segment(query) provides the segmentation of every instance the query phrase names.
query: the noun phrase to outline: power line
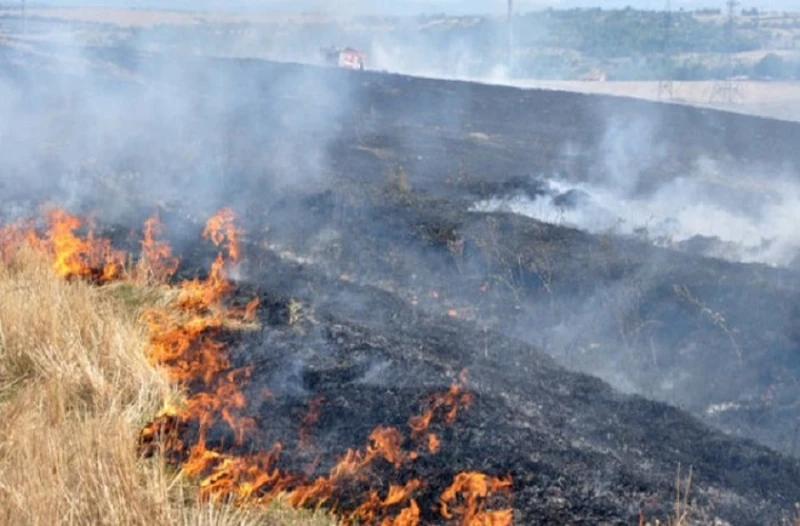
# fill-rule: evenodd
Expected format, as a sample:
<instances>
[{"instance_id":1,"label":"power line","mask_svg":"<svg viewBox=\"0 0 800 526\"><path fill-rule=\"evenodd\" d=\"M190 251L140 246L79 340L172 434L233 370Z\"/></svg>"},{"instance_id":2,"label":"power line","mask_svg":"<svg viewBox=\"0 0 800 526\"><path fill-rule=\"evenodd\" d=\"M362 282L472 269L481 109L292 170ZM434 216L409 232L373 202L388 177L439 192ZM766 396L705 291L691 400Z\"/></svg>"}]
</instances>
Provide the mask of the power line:
<instances>
[{"instance_id":1,"label":"power line","mask_svg":"<svg viewBox=\"0 0 800 526\"><path fill-rule=\"evenodd\" d=\"M724 45L722 55L723 79L715 83L711 96L710 101L720 100L726 104L730 104L734 102L735 97L739 95L739 87L735 80L734 74L735 70L735 60L736 14L735 9L739 4L739 0L727 0L726 4L727 10L727 16L724 34Z\"/></svg>"},{"instance_id":2,"label":"power line","mask_svg":"<svg viewBox=\"0 0 800 526\"><path fill-rule=\"evenodd\" d=\"M513 33L513 0L508 0L507 5L508 10L507 19L507 59L508 75L512 76L514 67L513 60L514 35Z\"/></svg>"},{"instance_id":3,"label":"power line","mask_svg":"<svg viewBox=\"0 0 800 526\"><path fill-rule=\"evenodd\" d=\"M662 30L662 47L661 58L659 66L659 70L658 101L663 99L670 100L673 98L673 82L672 59L672 48L671 41L673 20L672 19L671 0L666 0L664 11L663 25Z\"/></svg>"}]
</instances>

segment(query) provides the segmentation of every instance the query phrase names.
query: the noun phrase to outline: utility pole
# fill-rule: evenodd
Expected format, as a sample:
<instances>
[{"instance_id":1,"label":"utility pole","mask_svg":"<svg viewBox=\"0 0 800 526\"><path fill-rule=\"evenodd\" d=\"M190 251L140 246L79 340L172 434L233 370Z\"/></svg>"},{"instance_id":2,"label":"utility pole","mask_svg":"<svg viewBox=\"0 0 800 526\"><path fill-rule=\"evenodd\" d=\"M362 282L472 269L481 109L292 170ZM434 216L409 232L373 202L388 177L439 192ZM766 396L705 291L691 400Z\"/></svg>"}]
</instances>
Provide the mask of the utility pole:
<instances>
[{"instance_id":1,"label":"utility pole","mask_svg":"<svg viewBox=\"0 0 800 526\"><path fill-rule=\"evenodd\" d=\"M508 5L507 24L507 65L509 78L513 75L514 68L513 53L514 45L513 22L513 0L508 0L507 5Z\"/></svg>"},{"instance_id":2,"label":"utility pole","mask_svg":"<svg viewBox=\"0 0 800 526\"><path fill-rule=\"evenodd\" d=\"M738 0L727 0L726 4L727 8L727 17L724 35L724 48L722 58L723 69L725 78L717 82L712 93L710 103L719 97L724 103L729 104L734 103L734 98L738 93L738 87L734 79L735 59L734 55L735 51L735 28L736 16L735 9L739 4Z\"/></svg>"},{"instance_id":3,"label":"utility pole","mask_svg":"<svg viewBox=\"0 0 800 526\"><path fill-rule=\"evenodd\" d=\"M671 0L666 0L662 31L662 49L659 76L659 83L657 96L658 100L671 100L673 97L673 79L671 45L672 19Z\"/></svg>"}]
</instances>

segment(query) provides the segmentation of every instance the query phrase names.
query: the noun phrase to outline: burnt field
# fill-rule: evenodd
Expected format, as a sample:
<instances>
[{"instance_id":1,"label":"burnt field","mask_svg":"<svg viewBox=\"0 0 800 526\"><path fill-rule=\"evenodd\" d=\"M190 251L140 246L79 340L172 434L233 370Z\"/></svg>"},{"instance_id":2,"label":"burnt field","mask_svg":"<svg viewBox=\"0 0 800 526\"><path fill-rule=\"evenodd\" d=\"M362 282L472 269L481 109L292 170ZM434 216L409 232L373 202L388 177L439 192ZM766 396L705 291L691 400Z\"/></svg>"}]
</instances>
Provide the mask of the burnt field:
<instances>
[{"instance_id":1,"label":"burnt field","mask_svg":"<svg viewBox=\"0 0 800 526\"><path fill-rule=\"evenodd\" d=\"M244 231L244 260L236 279L236 297L261 296L259 333L229 338L236 364L254 366L245 391L268 387L276 397L251 405L260 432L246 447L258 450L277 440L291 444L304 408L319 395L324 401L310 432L317 447L333 455L363 444L376 425L404 426L427 394L447 389L466 368L473 400L441 434L440 453L422 459L412 468L438 495L458 471L479 470L494 476L512 475L515 523L627 523L668 512L675 498L675 470L693 468L691 498L696 518L703 524L716 515L734 524L774 524L800 500L798 469L800 280L796 269L792 198L800 165L798 124L618 98L508 88L251 61L131 56L87 54L107 66L70 71L43 60L23 67L13 55L0 62L2 169L0 183L6 219L34 212L37 201L53 199L75 212L95 214L121 244L156 207L182 260L183 277L207 268L214 254L194 244L207 214L221 206L232 206ZM647 218L658 213L680 226L671 237L655 232ZM610 213L632 218L630 228L596 228ZM734 218L736 232L757 231L765 240L731 236L719 226ZM528 211L538 206L580 218L570 221ZM376 479L404 484L412 474L381 475ZM432 501L420 500L425 520ZM639 223L628 210L644 210ZM605 214L589 213L600 203Z\"/></svg>"}]
</instances>

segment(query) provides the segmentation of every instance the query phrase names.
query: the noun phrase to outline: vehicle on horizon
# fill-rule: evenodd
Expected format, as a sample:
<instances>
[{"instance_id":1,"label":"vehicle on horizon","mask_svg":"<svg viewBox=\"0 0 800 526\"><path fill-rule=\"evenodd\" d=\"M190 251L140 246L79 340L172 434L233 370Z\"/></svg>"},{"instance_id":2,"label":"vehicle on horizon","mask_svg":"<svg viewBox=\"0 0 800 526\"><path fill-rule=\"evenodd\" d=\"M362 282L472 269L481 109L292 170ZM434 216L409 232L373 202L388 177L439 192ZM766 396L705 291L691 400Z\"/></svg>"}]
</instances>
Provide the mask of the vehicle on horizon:
<instances>
[{"instance_id":1,"label":"vehicle on horizon","mask_svg":"<svg viewBox=\"0 0 800 526\"><path fill-rule=\"evenodd\" d=\"M331 46L326 48L321 48L321 53L324 63L331 66L335 66L347 69L362 70L366 69L366 56L363 52L351 47L338 48L340 47Z\"/></svg>"}]
</instances>

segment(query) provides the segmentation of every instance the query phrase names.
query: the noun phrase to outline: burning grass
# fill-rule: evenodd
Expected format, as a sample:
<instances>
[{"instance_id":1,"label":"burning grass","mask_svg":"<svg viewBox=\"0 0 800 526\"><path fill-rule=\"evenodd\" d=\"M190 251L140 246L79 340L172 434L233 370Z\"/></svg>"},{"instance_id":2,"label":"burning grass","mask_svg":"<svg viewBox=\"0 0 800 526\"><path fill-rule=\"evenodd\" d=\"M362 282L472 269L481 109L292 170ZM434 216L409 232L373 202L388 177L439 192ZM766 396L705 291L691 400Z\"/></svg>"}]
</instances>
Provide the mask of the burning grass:
<instances>
[{"instance_id":1,"label":"burning grass","mask_svg":"<svg viewBox=\"0 0 800 526\"><path fill-rule=\"evenodd\" d=\"M124 264L133 258L112 248L108 240L94 238L91 226L81 235L82 220L57 210L50 213L44 236L30 223L3 228L0 249L6 299L0 320L3 338L3 377L11 393L3 408L13 429L0 450L10 472L1 487L15 507L34 514L31 519L71 517L70 522L116 519L113 523L185 521L200 508L185 503L214 504L219 521L227 521L226 505L236 504L235 513L262 514L282 501L296 508L332 509L346 521L387 526L412 526L433 520L468 526L511 524L512 508L489 508L510 500L512 479L471 471L460 472L440 491L415 475L415 462L423 456L438 454L442 442L430 425L451 426L473 400L466 387L466 373L445 392L430 394L420 415L409 415L408 431L380 425L369 434L365 447L343 451L328 473L316 473L320 458L300 469L292 467L292 455L310 447L308 429L314 425L321 400L316 401L299 424L297 452L276 441L271 448L248 449L249 440L261 432L242 387L249 381L252 366L235 367L230 358L224 331L257 323L257 298L241 309L226 304L233 285L227 278L228 269L240 263L241 253L232 211L224 209L210 219L201 235L220 249L206 277L169 283L178 266L168 245L158 239L157 219L146 222L139 261L129 268ZM209 441L209 433L224 428L231 439ZM191 499L186 498L184 477L198 484ZM42 471L32 478L24 468L31 463ZM138 306L136 317L127 314L123 304ZM181 468L171 476L168 465ZM50 491L64 498L47 498ZM15 335L6 343L6 332Z\"/></svg>"},{"instance_id":2,"label":"burning grass","mask_svg":"<svg viewBox=\"0 0 800 526\"><path fill-rule=\"evenodd\" d=\"M257 524L332 525L333 520L276 506L259 510L197 504L196 489L160 457L142 459L135 448L139 431L165 403L179 398L167 377L148 362L145 352L148 344L146 328L138 321L137 311L144 306L164 306L171 297L161 289L130 282L99 288L80 280L66 282L53 269L54 260L35 248L24 246L19 250L7 251L0 261L0 417L4 430L0 442L0 524L197 524L210 525Z\"/></svg>"}]
</instances>

